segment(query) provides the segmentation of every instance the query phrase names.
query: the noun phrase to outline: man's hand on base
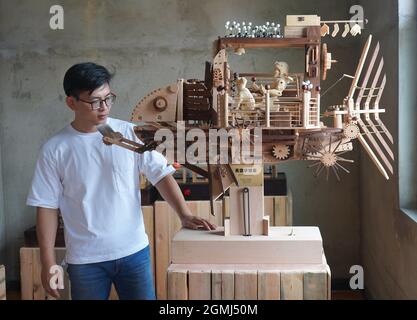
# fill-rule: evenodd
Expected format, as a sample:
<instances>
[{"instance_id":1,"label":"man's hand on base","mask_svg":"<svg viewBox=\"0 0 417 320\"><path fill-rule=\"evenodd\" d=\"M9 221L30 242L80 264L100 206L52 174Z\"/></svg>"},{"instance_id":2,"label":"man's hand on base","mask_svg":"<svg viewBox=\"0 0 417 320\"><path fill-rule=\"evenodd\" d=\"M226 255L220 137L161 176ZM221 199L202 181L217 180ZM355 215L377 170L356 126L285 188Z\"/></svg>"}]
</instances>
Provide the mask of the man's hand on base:
<instances>
[{"instance_id":1,"label":"man's hand on base","mask_svg":"<svg viewBox=\"0 0 417 320\"><path fill-rule=\"evenodd\" d=\"M197 230L197 229L214 230L218 227L205 219L201 218L191 215L186 215L181 218L182 226L185 228Z\"/></svg>"}]
</instances>

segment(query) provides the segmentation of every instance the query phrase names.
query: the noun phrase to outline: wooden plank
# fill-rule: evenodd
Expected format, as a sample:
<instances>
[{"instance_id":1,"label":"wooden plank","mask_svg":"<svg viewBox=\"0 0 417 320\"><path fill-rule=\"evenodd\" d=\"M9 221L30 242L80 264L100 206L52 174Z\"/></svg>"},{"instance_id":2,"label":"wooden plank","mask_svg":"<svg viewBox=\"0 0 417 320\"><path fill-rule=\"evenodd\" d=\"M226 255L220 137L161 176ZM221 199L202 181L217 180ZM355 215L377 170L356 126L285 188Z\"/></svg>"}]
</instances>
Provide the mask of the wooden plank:
<instances>
[{"instance_id":1,"label":"wooden plank","mask_svg":"<svg viewBox=\"0 0 417 320\"><path fill-rule=\"evenodd\" d=\"M33 251L32 248L20 248L20 266L21 288L21 300L33 300L33 276L32 278L33 270L32 272L33 266L33 260L32 255Z\"/></svg>"},{"instance_id":2,"label":"wooden plank","mask_svg":"<svg viewBox=\"0 0 417 320\"><path fill-rule=\"evenodd\" d=\"M306 38L254 38L256 39L248 38L220 38L218 44L220 50L225 48L232 47L233 49L241 47L244 48L302 48L309 44L319 43L320 39L310 41Z\"/></svg>"},{"instance_id":3,"label":"wooden plank","mask_svg":"<svg viewBox=\"0 0 417 320\"><path fill-rule=\"evenodd\" d=\"M230 219L228 216L226 219L225 217L224 224L224 236L230 236Z\"/></svg>"},{"instance_id":4,"label":"wooden plank","mask_svg":"<svg viewBox=\"0 0 417 320\"><path fill-rule=\"evenodd\" d=\"M155 285L155 249L154 222L154 210L153 206L142 206L142 211L144 222L146 232L148 236L150 249L151 261L151 266L153 275L154 285Z\"/></svg>"},{"instance_id":5,"label":"wooden plank","mask_svg":"<svg viewBox=\"0 0 417 320\"><path fill-rule=\"evenodd\" d=\"M223 235L223 226L211 231L183 229L177 233L172 241L171 262L177 264L218 264L225 263L236 264L253 263L255 260L257 263L292 264L320 264L322 261L323 245L320 233L318 227L269 227L269 237L262 235L255 235L248 237L237 235L229 235L226 240Z\"/></svg>"},{"instance_id":6,"label":"wooden plank","mask_svg":"<svg viewBox=\"0 0 417 320\"><path fill-rule=\"evenodd\" d=\"M328 275L326 270L321 272L305 272L304 277L303 294L304 300L326 300L328 295L327 279Z\"/></svg>"},{"instance_id":7,"label":"wooden plank","mask_svg":"<svg viewBox=\"0 0 417 320\"><path fill-rule=\"evenodd\" d=\"M253 235L261 235L263 230L262 229L262 221L264 213L264 207L263 209L264 201L262 200L263 196L263 186L248 186L249 191L248 195L249 199L250 224L248 220L248 224L250 227L250 233ZM240 212L244 212L243 203L243 187L232 186L229 190L230 198L230 211L231 215L230 226L230 233L233 235L240 235L245 234L244 225L244 219L243 214L241 215L237 214Z\"/></svg>"},{"instance_id":8,"label":"wooden plank","mask_svg":"<svg viewBox=\"0 0 417 320\"><path fill-rule=\"evenodd\" d=\"M257 293L258 289L257 278L257 271L235 271L235 300L257 300L258 298Z\"/></svg>"},{"instance_id":9,"label":"wooden plank","mask_svg":"<svg viewBox=\"0 0 417 320\"><path fill-rule=\"evenodd\" d=\"M212 271L211 276L211 299L214 300L221 300L222 298L222 272L220 271Z\"/></svg>"},{"instance_id":10,"label":"wooden plank","mask_svg":"<svg viewBox=\"0 0 417 320\"><path fill-rule=\"evenodd\" d=\"M41 269L40 252L39 248L35 248L33 251L33 266L32 270L33 284L33 299L36 300L45 300L47 299L47 295L42 285L41 276Z\"/></svg>"},{"instance_id":11,"label":"wooden plank","mask_svg":"<svg viewBox=\"0 0 417 320\"><path fill-rule=\"evenodd\" d=\"M188 277L189 285L189 300L211 300L211 271L189 271Z\"/></svg>"},{"instance_id":12,"label":"wooden plank","mask_svg":"<svg viewBox=\"0 0 417 320\"><path fill-rule=\"evenodd\" d=\"M222 200L222 206L223 218L230 217L230 212L229 208L230 204L230 198L228 197L224 197Z\"/></svg>"},{"instance_id":13,"label":"wooden plank","mask_svg":"<svg viewBox=\"0 0 417 320\"><path fill-rule=\"evenodd\" d=\"M327 299L330 300L332 299L331 292L331 272L330 268L326 263L327 279Z\"/></svg>"},{"instance_id":14,"label":"wooden plank","mask_svg":"<svg viewBox=\"0 0 417 320\"><path fill-rule=\"evenodd\" d=\"M187 270L178 270L174 271L168 270L167 274L168 282L168 291L167 296L168 300L187 300L188 298Z\"/></svg>"},{"instance_id":15,"label":"wooden plank","mask_svg":"<svg viewBox=\"0 0 417 320\"><path fill-rule=\"evenodd\" d=\"M222 300L231 300L235 299L234 280L235 282L234 276L235 278L234 271L232 270L222 270L221 273L222 277L221 292Z\"/></svg>"},{"instance_id":16,"label":"wooden plank","mask_svg":"<svg viewBox=\"0 0 417 320\"><path fill-rule=\"evenodd\" d=\"M273 226L275 226L274 204L274 197L272 196L265 196L264 199L264 214L265 216L269 216L270 225Z\"/></svg>"},{"instance_id":17,"label":"wooden plank","mask_svg":"<svg viewBox=\"0 0 417 320\"><path fill-rule=\"evenodd\" d=\"M269 271L260 270L258 273L258 300L280 300L280 270L273 271Z\"/></svg>"},{"instance_id":18,"label":"wooden plank","mask_svg":"<svg viewBox=\"0 0 417 320\"><path fill-rule=\"evenodd\" d=\"M167 283L166 272L170 262L169 247L170 249L169 226L169 212L166 212L167 207L167 203L161 201L157 201L154 203L155 225L155 252L157 252L155 263L156 294L157 299L167 300Z\"/></svg>"},{"instance_id":19,"label":"wooden plank","mask_svg":"<svg viewBox=\"0 0 417 320\"><path fill-rule=\"evenodd\" d=\"M287 191L286 202L286 225L288 226L292 226L293 224L293 207L292 198L292 194L291 190L289 190Z\"/></svg>"},{"instance_id":20,"label":"wooden plank","mask_svg":"<svg viewBox=\"0 0 417 320\"><path fill-rule=\"evenodd\" d=\"M286 196L275 196L274 199L274 218L275 226L285 226L287 225L286 218Z\"/></svg>"},{"instance_id":21,"label":"wooden plank","mask_svg":"<svg viewBox=\"0 0 417 320\"><path fill-rule=\"evenodd\" d=\"M167 275L166 271L171 261L171 240L173 237L182 227L181 222L174 210L164 201L156 201L154 205L154 241L155 253L154 257L155 261L155 271L156 293L158 299L166 299L167 285ZM218 226L223 226L223 218L221 213L215 216L210 215L210 206L209 201L187 201L187 204L191 210L192 214L206 219ZM217 211L215 212L221 212L221 202L217 201L215 204Z\"/></svg>"},{"instance_id":22,"label":"wooden plank","mask_svg":"<svg viewBox=\"0 0 417 320\"><path fill-rule=\"evenodd\" d=\"M281 271L281 288L280 292L281 300L303 300L303 272L299 271Z\"/></svg>"},{"instance_id":23,"label":"wooden plank","mask_svg":"<svg viewBox=\"0 0 417 320\"><path fill-rule=\"evenodd\" d=\"M263 221L263 232L262 234L266 236L270 235L269 234L270 221L269 220L270 216L264 216L262 223Z\"/></svg>"},{"instance_id":24,"label":"wooden plank","mask_svg":"<svg viewBox=\"0 0 417 320\"><path fill-rule=\"evenodd\" d=\"M5 267L4 265L0 265L0 300L6 300L6 280Z\"/></svg>"}]
</instances>

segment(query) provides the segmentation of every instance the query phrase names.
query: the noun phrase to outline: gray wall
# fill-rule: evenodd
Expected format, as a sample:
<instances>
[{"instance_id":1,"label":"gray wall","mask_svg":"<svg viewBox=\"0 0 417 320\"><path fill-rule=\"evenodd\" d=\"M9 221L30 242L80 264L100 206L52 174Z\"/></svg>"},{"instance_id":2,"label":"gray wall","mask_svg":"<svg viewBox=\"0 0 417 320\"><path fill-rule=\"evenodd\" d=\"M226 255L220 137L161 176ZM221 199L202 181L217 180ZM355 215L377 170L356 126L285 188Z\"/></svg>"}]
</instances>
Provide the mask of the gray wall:
<instances>
[{"instance_id":1,"label":"gray wall","mask_svg":"<svg viewBox=\"0 0 417 320\"><path fill-rule=\"evenodd\" d=\"M385 181L368 158L366 154L362 152L360 169L361 193L361 214L362 218L361 239L361 252L365 273L365 288L369 297L383 299L417 299L417 212L412 205L416 198L416 182L415 168L410 170L410 167L415 166L415 139L417 114L416 109L415 78L416 63L415 59L416 49L416 4L414 0L400 0L400 28L398 28L398 2L394 0L386 0L382 6L380 1L363 1L364 6L370 20L370 28L377 31L373 34L381 43L382 52L385 58L385 69L387 73L387 85L381 106L387 108L387 113L381 117L394 136L396 161L395 175L391 180ZM407 215L399 206L405 206L415 210ZM399 202L399 189L398 170L400 174L400 182L403 201ZM397 68L400 58L400 69Z\"/></svg>"},{"instance_id":2,"label":"gray wall","mask_svg":"<svg viewBox=\"0 0 417 320\"><path fill-rule=\"evenodd\" d=\"M74 63L91 60L101 63L116 71L113 89L118 95L118 102L112 115L123 119L129 119L133 106L146 94L179 78L203 78L204 60L211 60L211 42L224 32L225 20L251 21L258 24L277 19L284 27L286 14L319 14L325 18L349 18L349 7L356 2L348 0L297 1L247 0L219 1L174 1L164 0L142 1L60 1L65 11L65 30L55 31L49 29L49 7L57 1L10 1L0 0L0 105L1 123L0 140L2 163L5 225L1 219L0 238L5 231L7 247L6 262L10 279L17 279L19 272L19 249L23 244L23 231L35 224L34 209L26 207L25 201L40 145L72 119L72 113L64 106L64 95L61 84L64 71ZM326 253L334 278L348 278L350 265L360 263L359 237L360 233L359 199L360 191L358 164L350 166L351 174L343 176L342 182L315 180L304 162L283 164L281 169L287 172L289 184L294 196L294 221L296 225L318 225L322 232ZM324 90L343 73L353 74L359 55L361 39L351 37L343 38L325 39L338 62L330 73L328 81L322 85ZM244 67L269 71L276 58L292 59L289 54L260 54L256 60L245 62ZM323 99L323 106L341 103L348 90L349 81L344 80ZM355 160L359 159L359 148L355 144L355 151L348 155Z\"/></svg>"}]
</instances>

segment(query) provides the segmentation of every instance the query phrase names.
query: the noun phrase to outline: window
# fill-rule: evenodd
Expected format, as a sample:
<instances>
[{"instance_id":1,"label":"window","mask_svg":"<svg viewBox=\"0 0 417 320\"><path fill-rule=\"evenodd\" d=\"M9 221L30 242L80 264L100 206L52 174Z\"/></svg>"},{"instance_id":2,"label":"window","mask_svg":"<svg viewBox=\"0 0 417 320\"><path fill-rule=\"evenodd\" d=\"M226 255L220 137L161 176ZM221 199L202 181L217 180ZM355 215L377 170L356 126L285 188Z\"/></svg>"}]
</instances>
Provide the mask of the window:
<instances>
[{"instance_id":1,"label":"window","mask_svg":"<svg viewBox=\"0 0 417 320\"><path fill-rule=\"evenodd\" d=\"M400 207L407 213L414 213L409 215L417 220L417 96L416 92L417 68L416 58L417 52L417 26L416 22L417 18L417 6L415 0L399 0L399 104L398 116L399 120L399 193Z\"/></svg>"}]
</instances>

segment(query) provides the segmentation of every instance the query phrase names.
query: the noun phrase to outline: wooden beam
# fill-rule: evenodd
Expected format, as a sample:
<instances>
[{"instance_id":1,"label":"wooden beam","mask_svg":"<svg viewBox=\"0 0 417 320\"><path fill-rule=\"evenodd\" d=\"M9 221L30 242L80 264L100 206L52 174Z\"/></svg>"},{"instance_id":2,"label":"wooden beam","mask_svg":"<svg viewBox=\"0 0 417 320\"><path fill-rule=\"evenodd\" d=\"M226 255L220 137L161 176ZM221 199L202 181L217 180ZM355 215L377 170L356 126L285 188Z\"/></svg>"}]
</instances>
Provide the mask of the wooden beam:
<instances>
[{"instance_id":1,"label":"wooden beam","mask_svg":"<svg viewBox=\"0 0 417 320\"><path fill-rule=\"evenodd\" d=\"M211 300L211 271L189 271L188 279L189 283L189 300Z\"/></svg>"},{"instance_id":2,"label":"wooden beam","mask_svg":"<svg viewBox=\"0 0 417 320\"><path fill-rule=\"evenodd\" d=\"M258 298L257 291L258 293L257 275L257 271L235 271L235 300L257 300Z\"/></svg>"},{"instance_id":3,"label":"wooden beam","mask_svg":"<svg viewBox=\"0 0 417 320\"><path fill-rule=\"evenodd\" d=\"M166 300L167 298L167 284L166 271L169 265L170 261L170 257L169 250L170 246L169 229L169 220L171 212L167 211L167 203L161 201L157 201L154 203L155 225L155 249L157 253L156 260L155 270L156 289L156 293L157 299Z\"/></svg>"},{"instance_id":4,"label":"wooden beam","mask_svg":"<svg viewBox=\"0 0 417 320\"><path fill-rule=\"evenodd\" d=\"M211 276L211 299L214 300L221 300L222 298L222 272L220 271L212 271Z\"/></svg>"},{"instance_id":5,"label":"wooden beam","mask_svg":"<svg viewBox=\"0 0 417 320\"><path fill-rule=\"evenodd\" d=\"M328 275L326 271L321 272L308 272L304 273L304 281L303 292L304 300L326 300L328 297L327 283L327 279Z\"/></svg>"},{"instance_id":6,"label":"wooden beam","mask_svg":"<svg viewBox=\"0 0 417 320\"><path fill-rule=\"evenodd\" d=\"M178 270L174 271L168 270L167 274L168 282L168 291L167 296L168 300L188 300L188 289L187 270Z\"/></svg>"},{"instance_id":7,"label":"wooden beam","mask_svg":"<svg viewBox=\"0 0 417 320\"><path fill-rule=\"evenodd\" d=\"M222 277L222 286L221 290L222 294L222 300L231 300L235 299L235 284L234 271L232 270L223 270L221 271Z\"/></svg>"},{"instance_id":8,"label":"wooden beam","mask_svg":"<svg viewBox=\"0 0 417 320\"><path fill-rule=\"evenodd\" d=\"M281 300L303 300L303 271L281 271L281 290L280 292Z\"/></svg>"},{"instance_id":9,"label":"wooden beam","mask_svg":"<svg viewBox=\"0 0 417 320\"><path fill-rule=\"evenodd\" d=\"M267 271L259 270L258 273L258 300L280 300L280 270L272 271Z\"/></svg>"}]
</instances>

